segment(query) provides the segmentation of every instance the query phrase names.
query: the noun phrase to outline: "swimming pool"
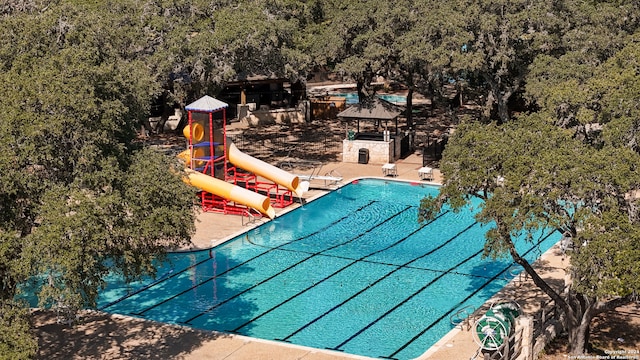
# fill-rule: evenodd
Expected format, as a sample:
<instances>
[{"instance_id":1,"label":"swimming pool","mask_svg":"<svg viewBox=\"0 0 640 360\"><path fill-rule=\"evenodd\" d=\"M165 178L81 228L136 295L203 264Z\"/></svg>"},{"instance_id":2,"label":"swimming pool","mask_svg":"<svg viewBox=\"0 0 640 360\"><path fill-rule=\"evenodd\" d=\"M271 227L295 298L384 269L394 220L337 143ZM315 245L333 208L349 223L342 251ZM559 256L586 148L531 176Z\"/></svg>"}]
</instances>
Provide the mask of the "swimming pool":
<instances>
[{"instance_id":1,"label":"swimming pool","mask_svg":"<svg viewBox=\"0 0 640 360\"><path fill-rule=\"evenodd\" d=\"M376 94L376 96L384 100L397 104L406 104L406 96L390 94ZM357 93L332 93L329 95L336 97L342 97L346 98L346 104L355 104L359 103L359 99Z\"/></svg>"},{"instance_id":2,"label":"swimming pool","mask_svg":"<svg viewBox=\"0 0 640 360\"><path fill-rule=\"evenodd\" d=\"M126 286L114 278L100 295L99 308L105 311L198 328L225 332L366 356L405 359L416 358L452 329L448 316L466 305L480 306L510 280L512 262L505 259L494 261L481 259L485 231L489 228L476 223L473 208L458 212L444 210L431 222L424 224L417 223L417 213L420 199L427 194L436 194L438 186L374 179L364 179L345 186L212 249L171 254L168 262L159 265L159 278ZM560 239L559 232L546 231L537 235L536 245L520 243L518 247L531 262Z\"/></svg>"}]
</instances>

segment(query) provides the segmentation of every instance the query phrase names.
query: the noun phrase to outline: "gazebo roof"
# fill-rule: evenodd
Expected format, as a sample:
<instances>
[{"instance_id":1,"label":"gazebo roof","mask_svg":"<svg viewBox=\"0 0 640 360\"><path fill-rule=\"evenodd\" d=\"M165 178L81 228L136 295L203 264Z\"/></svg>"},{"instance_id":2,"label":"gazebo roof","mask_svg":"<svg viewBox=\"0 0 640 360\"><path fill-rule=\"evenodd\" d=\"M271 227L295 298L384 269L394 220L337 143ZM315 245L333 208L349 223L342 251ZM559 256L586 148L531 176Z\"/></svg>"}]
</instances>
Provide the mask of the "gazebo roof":
<instances>
[{"instance_id":1,"label":"gazebo roof","mask_svg":"<svg viewBox=\"0 0 640 360\"><path fill-rule=\"evenodd\" d=\"M402 112L399 107L388 101L376 97L369 103L353 105L336 115L340 118L363 119L386 120L392 120L399 116Z\"/></svg>"},{"instance_id":2,"label":"gazebo roof","mask_svg":"<svg viewBox=\"0 0 640 360\"><path fill-rule=\"evenodd\" d=\"M185 107L185 110L189 111L212 112L228 107L228 104L226 103L211 97L206 95Z\"/></svg>"}]
</instances>

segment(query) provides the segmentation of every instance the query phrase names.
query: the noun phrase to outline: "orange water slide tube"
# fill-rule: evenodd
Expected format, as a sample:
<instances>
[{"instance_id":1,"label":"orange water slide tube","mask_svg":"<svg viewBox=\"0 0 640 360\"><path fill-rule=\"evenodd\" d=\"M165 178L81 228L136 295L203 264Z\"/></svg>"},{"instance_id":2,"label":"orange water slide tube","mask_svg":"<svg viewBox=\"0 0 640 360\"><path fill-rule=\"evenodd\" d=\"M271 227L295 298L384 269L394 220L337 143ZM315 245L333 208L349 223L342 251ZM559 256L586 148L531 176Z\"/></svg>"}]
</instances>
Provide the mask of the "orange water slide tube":
<instances>
[{"instance_id":1,"label":"orange water slide tube","mask_svg":"<svg viewBox=\"0 0 640 360\"><path fill-rule=\"evenodd\" d=\"M240 151L227 137L227 145L226 152L229 162L238 167L262 177L272 181L277 184L291 190L296 196L301 197L309 188L309 183L306 181L300 181L299 177ZM205 129L201 124L193 123L193 128L186 126L183 131L184 136L189 139L192 135L194 142L202 141L205 135Z\"/></svg>"},{"instance_id":2,"label":"orange water slide tube","mask_svg":"<svg viewBox=\"0 0 640 360\"><path fill-rule=\"evenodd\" d=\"M210 193L235 202L252 208L257 210L271 219L275 218L275 211L270 203L270 199L263 195L215 178L211 176L189 169L185 169L185 175L183 179L186 183Z\"/></svg>"}]
</instances>

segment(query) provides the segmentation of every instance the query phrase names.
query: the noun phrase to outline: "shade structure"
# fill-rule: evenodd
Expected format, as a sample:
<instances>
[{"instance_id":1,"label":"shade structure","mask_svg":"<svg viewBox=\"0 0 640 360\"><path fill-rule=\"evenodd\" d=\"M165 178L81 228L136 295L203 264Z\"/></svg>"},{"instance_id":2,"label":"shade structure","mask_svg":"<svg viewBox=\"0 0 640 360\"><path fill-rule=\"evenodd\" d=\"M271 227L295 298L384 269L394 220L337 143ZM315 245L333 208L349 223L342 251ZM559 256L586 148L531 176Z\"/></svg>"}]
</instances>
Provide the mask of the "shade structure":
<instances>
[{"instance_id":1,"label":"shade structure","mask_svg":"<svg viewBox=\"0 0 640 360\"><path fill-rule=\"evenodd\" d=\"M226 108L230 105L224 102L206 95L185 107L186 111L210 112L212 112Z\"/></svg>"},{"instance_id":2,"label":"shade structure","mask_svg":"<svg viewBox=\"0 0 640 360\"><path fill-rule=\"evenodd\" d=\"M358 133L360 130L360 120L371 120L377 122L382 121L386 124L388 120L393 120L395 124L395 134L397 134L398 128L398 117L402 112L400 107L392 103L377 97L375 97L367 101L353 105L341 112L337 114L338 118L345 120L357 120Z\"/></svg>"},{"instance_id":3,"label":"shade structure","mask_svg":"<svg viewBox=\"0 0 640 360\"><path fill-rule=\"evenodd\" d=\"M340 118L364 119L381 120L389 120L394 119L399 116L402 112L398 106L385 100L375 97L371 101L355 104L349 107L336 115Z\"/></svg>"}]
</instances>

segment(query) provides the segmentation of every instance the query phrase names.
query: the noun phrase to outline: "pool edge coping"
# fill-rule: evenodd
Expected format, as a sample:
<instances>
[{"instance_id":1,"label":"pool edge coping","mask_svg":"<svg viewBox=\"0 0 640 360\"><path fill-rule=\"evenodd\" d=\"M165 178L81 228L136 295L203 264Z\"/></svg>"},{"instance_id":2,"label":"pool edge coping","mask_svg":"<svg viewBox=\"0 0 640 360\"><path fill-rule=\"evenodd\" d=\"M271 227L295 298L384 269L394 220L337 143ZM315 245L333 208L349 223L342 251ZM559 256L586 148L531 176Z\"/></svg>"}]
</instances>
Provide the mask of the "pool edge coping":
<instances>
[{"instance_id":1,"label":"pool edge coping","mask_svg":"<svg viewBox=\"0 0 640 360\"><path fill-rule=\"evenodd\" d=\"M320 189L321 193L315 195L306 200L305 204L316 200L334 191L336 191L356 181L366 179L372 179L402 182L413 184L421 184L440 187L443 185L433 181L419 181L384 177L378 176L361 176L359 177L355 177L345 181L339 186L334 189ZM268 219L270 220L249 225L238 231L220 239L211 239L209 247L192 247L188 248L171 250L169 253L173 253L188 252L211 249L227 242L249 231L266 224L270 223L273 219ZM281 216L297 209L303 205L296 203L297 206L290 208L286 208L276 215L275 219Z\"/></svg>"}]
</instances>

